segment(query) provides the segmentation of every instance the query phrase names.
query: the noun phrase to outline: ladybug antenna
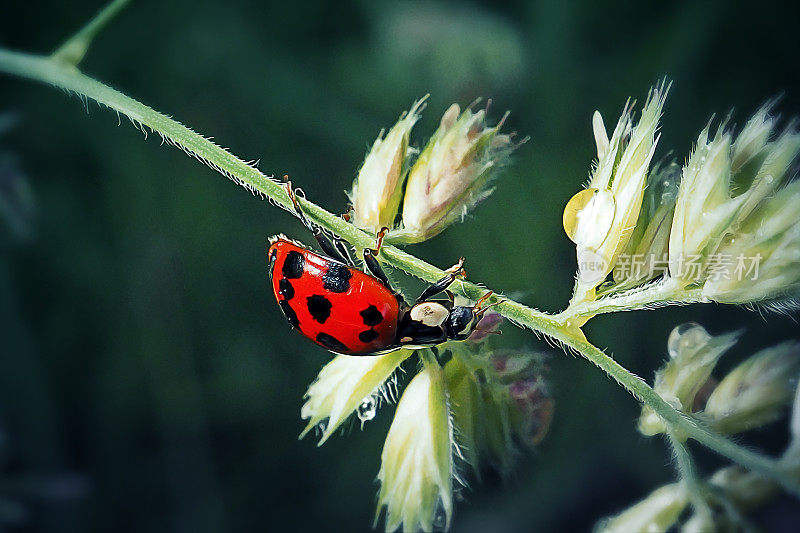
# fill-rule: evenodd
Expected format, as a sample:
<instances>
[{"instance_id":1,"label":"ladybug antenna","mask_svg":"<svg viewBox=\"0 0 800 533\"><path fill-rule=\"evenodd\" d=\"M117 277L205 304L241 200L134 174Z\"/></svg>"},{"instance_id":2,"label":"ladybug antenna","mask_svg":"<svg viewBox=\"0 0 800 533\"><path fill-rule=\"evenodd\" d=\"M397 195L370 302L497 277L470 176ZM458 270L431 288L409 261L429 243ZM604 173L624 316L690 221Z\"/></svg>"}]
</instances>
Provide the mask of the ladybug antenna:
<instances>
[{"instance_id":1,"label":"ladybug antenna","mask_svg":"<svg viewBox=\"0 0 800 533\"><path fill-rule=\"evenodd\" d=\"M484 315L487 310L493 307L503 303L507 301L506 299L501 299L496 302L494 302L490 304L476 312L476 316L481 317Z\"/></svg>"},{"instance_id":2,"label":"ladybug antenna","mask_svg":"<svg viewBox=\"0 0 800 533\"><path fill-rule=\"evenodd\" d=\"M481 297L476 303L473 307L473 311L477 317L482 317L487 310L506 301L505 299L500 299L497 301L485 306L486 307L481 307L483 303L493 296L493 291L489 291Z\"/></svg>"}]
</instances>

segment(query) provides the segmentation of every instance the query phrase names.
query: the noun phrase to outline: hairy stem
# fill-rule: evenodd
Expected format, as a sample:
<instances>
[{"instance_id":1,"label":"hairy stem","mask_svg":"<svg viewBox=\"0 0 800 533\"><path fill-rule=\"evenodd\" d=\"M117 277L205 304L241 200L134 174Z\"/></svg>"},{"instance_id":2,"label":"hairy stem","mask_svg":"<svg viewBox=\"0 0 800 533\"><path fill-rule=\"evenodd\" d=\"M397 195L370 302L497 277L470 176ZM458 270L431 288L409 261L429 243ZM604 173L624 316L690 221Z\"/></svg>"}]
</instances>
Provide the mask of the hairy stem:
<instances>
[{"instance_id":1,"label":"hairy stem","mask_svg":"<svg viewBox=\"0 0 800 533\"><path fill-rule=\"evenodd\" d=\"M5 72L33 79L80 94L129 117L134 123L158 133L172 144L177 146L248 189L287 207L291 205L283 185L275 181L244 161L176 121L129 97L83 74L76 68L47 58L8 51L0 49L0 72ZM375 237L364 232L337 216L304 199L299 198L304 213L315 222L359 247L375 246ZM390 245L384 245L381 249L381 259L395 267L429 282L435 282L445 274L442 270ZM509 318L523 322L534 329L548 333L560 327L549 315L512 302L507 302L495 308ZM454 292L475 300L487 291L469 282L459 281L452 288Z\"/></svg>"},{"instance_id":2,"label":"hairy stem","mask_svg":"<svg viewBox=\"0 0 800 533\"><path fill-rule=\"evenodd\" d=\"M698 514L703 517L705 523L712 523L713 514L706 500L705 491L703 483L698 476L695 465L687 446L685 442L681 441L674 433L668 431L667 436L677 464L678 470L681 480L688 494L693 507Z\"/></svg>"},{"instance_id":3,"label":"hairy stem","mask_svg":"<svg viewBox=\"0 0 800 533\"><path fill-rule=\"evenodd\" d=\"M656 412L673 432L682 436L687 436L744 467L776 481L787 490L800 497L800 481L781 468L779 461L758 454L738 445L703 425L699 421L672 408L656 391L640 378L623 367L612 358L590 343L571 339L558 339L577 351L587 359L602 369L638 399Z\"/></svg>"},{"instance_id":4,"label":"hairy stem","mask_svg":"<svg viewBox=\"0 0 800 533\"><path fill-rule=\"evenodd\" d=\"M128 117L144 131L146 127L166 140L253 192L269 198L276 203L288 207L290 202L283 186L244 161L174 120L110 87L83 74L73 65L55 59L0 49L0 71L49 84L92 99L109 108ZM647 384L586 340L580 328L558 318L510 300L505 300L493 308L513 322L550 337L579 353L604 371L642 402L648 405L675 431L692 438L737 463L774 480L795 494L800 495L800 483L779 469L776 462L740 447L673 409ZM374 238L341 218L304 199L299 199L305 214L315 222L359 247L374 246ZM445 275L442 270L390 245L381 247L381 260L425 281L433 282ZM475 301L488 290L459 279L452 287L452 291Z\"/></svg>"}]
</instances>

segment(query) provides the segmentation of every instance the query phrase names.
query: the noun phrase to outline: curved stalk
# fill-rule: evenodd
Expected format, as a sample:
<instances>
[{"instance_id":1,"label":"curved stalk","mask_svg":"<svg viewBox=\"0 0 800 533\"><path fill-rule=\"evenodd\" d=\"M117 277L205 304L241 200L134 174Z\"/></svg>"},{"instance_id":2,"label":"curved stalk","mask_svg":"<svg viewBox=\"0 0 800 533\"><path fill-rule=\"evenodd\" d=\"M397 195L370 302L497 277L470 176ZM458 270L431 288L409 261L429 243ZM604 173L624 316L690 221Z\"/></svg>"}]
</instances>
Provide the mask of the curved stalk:
<instances>
[{"instance_id":1,"label":"curved stalk","mask_svg":"<svg viewBox=\"0 0 800 533\"><path fill-rule=\"evenodd\" d=\"M51 57L55 59L69 64L76 65L82 60L97 33L105 26L128 4L130 0L114 0L107 5L88 23L56 50Z\"/></svg>"},{"instance_id":2,"label":"curved stalk","mask_svg":"<svg viewBox=\"0 0 800 533\"><path fill-rule=\"evenodd\" d=\"M691 438L721 455L746 468L776 481L787 490L800 497L800 481L781 467L780 462L751 451L734 443L723 436L709 429L694 418L674 409L651 387L643 380L626 369L598 348L586 341L574 341L570 339L562 342L578 351L587 359L602 369L638 399L651 408L662 418L667 426L677 435Z\"/></svg>"},{"instance_id":3,"label":"curved stalk","mask_svg":"<svg viewBox=\"0 0 800 533\"><path fill-rule=\"evenodd\" d=\"M80 72L75 66L55 59L0 49L0 71L45 83L90 98L111 109L127 116L141 129L148 128L173 145L178 147L249 190L288 208L290 202L283 186L244 161L178 122L110 87ZM672 408L647 384L598 348L587 341L580 329L561 317L547 314L510 300L505 300L493 309L516 323L550 337L575 351L600 368L642 402L648 405L675 431L692 438L739 464L774 480L800 497L800 482L784 473L775 461L740 447ZM374 246L374 238L341 218L304 199L299 199L305 214L315 222L359 247ZM445 275L442 270L390 245L381 247L381 260L427 282L433 282ZM454 292L475 301L488 290L460 279L452 288Z\"/></svg>"},{"instance_id":4,"label":"curved stalk","mask_svg":"<svg viewBox=\"0 0 800 533\"><path fill-rule=\"evenodd\" d=\"M685 443L681 441L678 437L671 432L667 432L667 437L675 458L681 480L688 494L693 507L698 514L703 517L705 523L712 523L713 514L706 500L703 483L698 477L693 459Z\"/></svg>"}]
</instances>

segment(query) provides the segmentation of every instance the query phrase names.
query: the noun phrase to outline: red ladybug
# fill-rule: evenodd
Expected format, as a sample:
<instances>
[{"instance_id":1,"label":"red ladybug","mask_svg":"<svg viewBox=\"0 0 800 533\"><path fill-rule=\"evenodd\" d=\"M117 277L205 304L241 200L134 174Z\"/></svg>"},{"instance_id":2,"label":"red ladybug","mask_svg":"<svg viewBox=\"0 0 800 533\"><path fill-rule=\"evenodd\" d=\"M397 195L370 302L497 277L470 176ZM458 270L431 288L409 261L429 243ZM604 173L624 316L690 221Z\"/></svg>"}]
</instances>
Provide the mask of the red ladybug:
<instances>
[{"instance_id":1,"label":"red ladybug","mask_svg":"<svg viewBox=\"0 0 800 533\"><path fill-rule=\"evenodd\" d=\"M453 295L447 289L462 272L463 259L446 271L447 275L424 290L413 306L407 304L402 295L392 289L376 258L387 228L378 233L377 249L364 249L364 262L370 274L360 271L351 259L346 241L334 236L332 240L316 225L309 222L302 213L291 186L287 183L287 191L294 205L297 216L312 232L326 255L319 254L282 236L271 237L268 253L268 269L276 299L290 325L317 344L335 353L351 355L375 355L389 352L402 347L420 347L436 345L449 340L463 340L469 336L488 307L480 307L493 293L488 293L473 307L454 306ZM429 300L434 296L446 291L449 300Z\"/></svg>"}]
</instances>

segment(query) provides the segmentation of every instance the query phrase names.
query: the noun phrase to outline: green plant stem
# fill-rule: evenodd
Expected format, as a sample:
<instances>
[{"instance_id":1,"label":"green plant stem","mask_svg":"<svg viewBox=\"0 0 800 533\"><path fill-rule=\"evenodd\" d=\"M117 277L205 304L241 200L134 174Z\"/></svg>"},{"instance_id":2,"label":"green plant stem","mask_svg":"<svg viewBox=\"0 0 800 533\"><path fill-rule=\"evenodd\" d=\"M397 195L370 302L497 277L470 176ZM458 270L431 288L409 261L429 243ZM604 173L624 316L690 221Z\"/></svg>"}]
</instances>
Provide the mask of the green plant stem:
<instances>
[{"instance_id":1,"label":"green plant stem","mask_svg":"<svg viewBox=\"0 0 800 533\"><path fill-rule=\"evenodd\" d=\"M670 445L676 460L679 474L682 482L689 496L689 498L696 512L705 519L705 523L712 523L713 514L706 500L705 490L703 486L703 482L699 479L694 462L686 444L677 437L671 432L667 432L667 439Z\"/></svg>"},{"instance_id":2,"label":"green plant stem","mask_svg":"<svg viewBox=\"0 0 800 533\"><path fill-rule=\"evenodd\" d=\"M96 34L107 24L128 4L130 0L114 0L108 4L88 23L56 50L51 57L56 60L71 64L75 66L82 60Z\"/></svg>"},{"instance_id":3,"label":"green plant stem","mask_svg":"<svg viewBox=\"0 0 800 533\"><path fill-rule=\"evenodd\" d=\"M0 71L52 85L82 95L129 117L137 126L157 132L166 140L252 191L269 198L276 203L288 207L290 202L283 186L232 154L174 120L131 98L81 73L75 66L54 59L0 49ZM586 340L580 328L558 318L510 300L505 300L493 309L516 323L550 337L579 353L604 371L642 402L648 405L673 429L692 438L737 463L776 481L796 495L800 495L800 483L783 472L774 461L738 446L673 409L644 381L621 366L612 358ZM305 214L315 222L359 247L373 246L375 238L339 217L304 199L299 199ZM442 270L390 245L381 248L381 260L425 281L433 282L445 275ZM488 290L475 284L459 280L452 287L452 291L475 301Z\"/></svg>"},{"instance_id":4,"label":"green plant stem","mask_svg":"<svg viewBox=\"0 0 800 533\"><path fill-rule=\"evenodd\" d=\"M250 190L267 197L288 208L291 204L283 185L277 182L222 148L174 120L131 98L85 75L73 66L63 64L48 58L0 49L0 71L36 80L86 96L128 117L137 125L151 129L169 141ZM361 248L375 245L375 237L364 232L337 216L300 197L300 203L306 216L315 222ZM390 245L384 245L381 249L381 259L395 267L429 282L436 281L446 274L442 270ZM532 328L547 333L561 327L549 315L512 302L497 307L498 311L504 309L504 315L514 320L523 321ZM486 290L474 284L459 280L453 288L454 292L475 300L484 294Z\"/></svg>"},{"instance_id":5,"label":"green plant stem","mask_svg":"<svg viewBox=\"0 0 800 533\"><path fill-rule=\"evenodd\" d=\"M588 342L575 339L559 340L602 369L643 403L648 406L662 418L667 426L677 435L690 437L705 446L745 468L774 480L787 490L800 497L800 481L781 467L780 462L751 451L734 443L721 435L709 429L697 420L674 409L651 387L643 380L626 369L601 350Z\"/></svg>"}]
</instances>

